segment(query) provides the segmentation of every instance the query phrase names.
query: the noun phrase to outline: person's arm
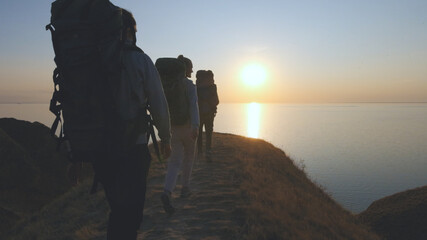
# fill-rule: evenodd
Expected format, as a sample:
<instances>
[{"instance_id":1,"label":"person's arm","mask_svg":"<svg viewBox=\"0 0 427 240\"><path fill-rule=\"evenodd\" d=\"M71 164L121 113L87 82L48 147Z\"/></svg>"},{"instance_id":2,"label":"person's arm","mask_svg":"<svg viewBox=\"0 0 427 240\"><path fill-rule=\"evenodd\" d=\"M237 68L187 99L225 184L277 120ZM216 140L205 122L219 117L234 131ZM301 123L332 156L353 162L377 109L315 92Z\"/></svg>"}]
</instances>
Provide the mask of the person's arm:
<instances>
[{"instance_id":1,"label":"person's arm","mask_svg":"<svg viewBox=\"0 0 427 240\"><path fill-rule=\"evenodd\" d=\"M192 82L191 80L187 80L188 99L189 103L190 111L190 122L192 130L192 134L195 139L198 135L198 131L200 123L199 115L198 100L197 91L196 87Z\"/></svg>"},{"instance_id":2,"label":"person's arm","mask_svg":"<svg viewBox=\"0 0 427 240\"><path fill-rule=\"evenodd\" d=\"M152 116L160 138L163 144L169 144L171 135L170 130L170 122L169 111L167 101L163 89L159 74L156 68L150 58L145 54L141 54L139 60L139 65L142 66L141 73L143 77L144 90L150 107L150 112Z\"/></svg>"}]
</instances>

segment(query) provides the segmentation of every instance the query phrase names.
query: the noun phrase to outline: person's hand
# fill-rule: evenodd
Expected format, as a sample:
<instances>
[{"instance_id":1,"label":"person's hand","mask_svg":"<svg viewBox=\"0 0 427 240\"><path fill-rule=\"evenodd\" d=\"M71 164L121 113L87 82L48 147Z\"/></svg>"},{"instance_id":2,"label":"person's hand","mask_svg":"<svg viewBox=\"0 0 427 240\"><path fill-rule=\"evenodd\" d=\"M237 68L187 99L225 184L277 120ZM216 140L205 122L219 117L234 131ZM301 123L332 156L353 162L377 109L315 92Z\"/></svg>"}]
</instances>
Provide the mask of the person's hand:
<instances>
[{"instance_id":1,"label":"person's hand","mask_svg":"<svg viewBox=\"0 0 427 240\"><path fill-rule=\"evenodd\" d=\"M161 142L160 145L161 145L160 148L162 156L166 159L169 158L169 157L171 153L171 147L169 143L165 143Z\"/></svg>"},{"instance_id":2,"label":"person's hand","mask_svg":"<svg viewBox=\"0 0 427 240\"><path fill-rule=\"evenodd\" d=\"M68 174L68 178L72 186L76 186L79 182L81 177L82 166L82 162L74 162L68 167L67 176Z\"/></svg>"},{"instance_id":3,"label":"person's hand","mask_svg":"<svg viewBox=\"0 0 427 240\"><path fill-rule=\"evenodd\" d=\"M191 130L191 136L194 141L197 139L199 132L199 128L197 127L192 127Z\"/></svg>"}]
</instances>

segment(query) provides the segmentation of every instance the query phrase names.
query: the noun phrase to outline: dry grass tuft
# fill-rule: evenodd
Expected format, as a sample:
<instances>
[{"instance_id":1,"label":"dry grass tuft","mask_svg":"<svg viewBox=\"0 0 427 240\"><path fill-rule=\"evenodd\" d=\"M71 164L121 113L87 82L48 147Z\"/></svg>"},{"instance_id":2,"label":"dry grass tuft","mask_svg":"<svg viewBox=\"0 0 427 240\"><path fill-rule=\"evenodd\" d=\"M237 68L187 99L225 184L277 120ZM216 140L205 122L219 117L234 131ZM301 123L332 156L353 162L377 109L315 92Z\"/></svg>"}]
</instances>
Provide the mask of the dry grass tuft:
<instances>
[{"instance_id":1,"label":"dry grass tuft","mask_svg":"<svg viewBox=\"0 0 427 240\"><path fill-rule=\"evenodd\" d=\"M91 180L86 180L80 185L73 188L65 194L59 197L36 213L20 222L6 235L4 239L24 240L33 239L53 240L60 239L103 239L105 235L105 231L107 223L108 209L108 205L105 201L103 191L99 191L93 195L88 194L91 184Z\"/></svg>"}]
</instances>

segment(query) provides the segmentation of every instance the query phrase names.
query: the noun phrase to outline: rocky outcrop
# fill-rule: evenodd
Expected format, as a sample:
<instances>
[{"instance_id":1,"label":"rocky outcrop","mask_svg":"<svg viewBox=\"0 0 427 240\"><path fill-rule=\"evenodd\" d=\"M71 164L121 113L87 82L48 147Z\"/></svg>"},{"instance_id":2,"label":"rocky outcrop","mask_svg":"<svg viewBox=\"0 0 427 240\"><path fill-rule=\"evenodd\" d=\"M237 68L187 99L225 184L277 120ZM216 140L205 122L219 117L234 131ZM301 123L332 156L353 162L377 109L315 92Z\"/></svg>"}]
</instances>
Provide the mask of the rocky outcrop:
<instances>
[{"instance_id":1,"label":"rocky outcrop","mask_svg":"<svg viewBox=\"0 0 427 240\"><path fill-rule=\"evenodd\" d=\"M30 215L52 200L59 195L67 191L70 186L66 177L67 160L56 150L56 141L49 135L49 128L37 122L32 123L11 118L2 118L0 121L0 222L1 227L0 232L6 226L11 225L20 218Z\"/></svg>"},{"instance_id":2,"label":"rocky outcrop","mask_svg":"<svg viewBox=\"0 0 427 240\"><path fill-rule=\"evenodd\" d=\"M26 199L31 198L38 190L37 185L39 185L40 179L40 170L35 166L33 161L27 151L11 138L0 128L0 193L2 197L0 199L0 206L13 211L19 215L19 213L26 212L21 208L25 206Z\"/></svg>"},{"instance_id":3,"label":"rocky outcrop","mask_svg":"<svg viewBox=\"0 0 427 240\"><path fill-rule=\"evenodd\" d=\"M359 216L360 220L370 227L374 231L388 240L400 240L404 239L419 240L423 240L427 239L427 186L422 187L395 194L378 200L371 204L366 211L362 212Z\"/></svg>"},{"instance_id":4,"label":"rocky outcrop","mask_svg":"<svg viewBox=\"0 0 427 240\"><path fill-rule=\"evenodd\" d=\"M21 218L18 216L13 212L8 210L1 207L0 208L0 233L7 231L9 229L14 226L14 224Z\"/></svg>"}]
</instances>

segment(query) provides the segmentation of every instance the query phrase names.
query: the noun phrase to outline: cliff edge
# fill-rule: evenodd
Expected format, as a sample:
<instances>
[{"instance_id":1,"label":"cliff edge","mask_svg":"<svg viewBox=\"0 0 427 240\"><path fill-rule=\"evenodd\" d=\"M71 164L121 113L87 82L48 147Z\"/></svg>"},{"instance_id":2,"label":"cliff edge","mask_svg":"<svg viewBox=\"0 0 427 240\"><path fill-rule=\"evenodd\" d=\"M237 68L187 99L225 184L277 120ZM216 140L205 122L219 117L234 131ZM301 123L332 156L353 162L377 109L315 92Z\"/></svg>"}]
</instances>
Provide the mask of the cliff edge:
<instances>
[{"instance_id":1,"label":"cliff edge","mask_svg":"<svg viewBox=\"0 0 427 240\"><path fill-rule=\"evenodd\" d=\"M213 152L211 157L198 156L194 165L192 179L193 194L188 198L179 198L179 184L174 197L173 202L177 208L176 213L169 217L164 213L160 200L165 174L165 163L160 162L153 156L150 172L143 223L139 233L139 239L305 239L379 239L352 214L343 208L305 175L283 151L264 141L228 134L215 133L213 137ZM10 207L2 209L2 215L8 219L15 219L15 212L27 212L1 239L105 239L108 209L102 190L93 195L88 194L91 184L90 178L77 187L69 188L68 184L63 182L65 177L66 160L56 155L54 148L54 141L48 139L48 128L37 123L18 122L17 129L13 127L17 120L0 120L2 147L16 157L1 159L4 166L25 166L26 175L37 180L32 193L35 199L41 195L45 201L55 192L56 197L42 206L38 205L31 209L31 215L24 209L25 203L14 206L15 211L11 212ZM22 186L22 192L35 181L26 180ZM14 177L3 171L1 177ZM9 183L3 183L3 188L10 187ZM51 186L55 186L56 191L51 191ZM31 203L31 198L22 198ZM7 195L12 199L18 195ZM68 190L63 194L63 189Z\"/></svg>"}]
</instances>

